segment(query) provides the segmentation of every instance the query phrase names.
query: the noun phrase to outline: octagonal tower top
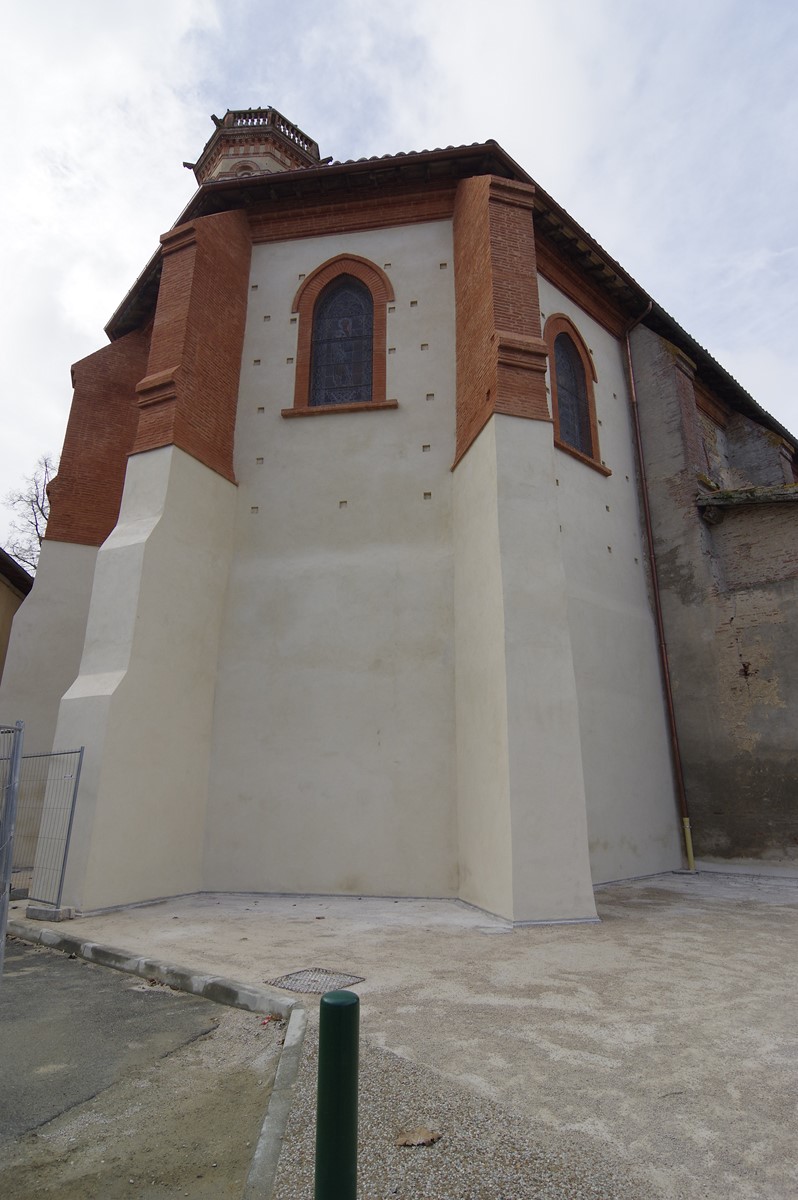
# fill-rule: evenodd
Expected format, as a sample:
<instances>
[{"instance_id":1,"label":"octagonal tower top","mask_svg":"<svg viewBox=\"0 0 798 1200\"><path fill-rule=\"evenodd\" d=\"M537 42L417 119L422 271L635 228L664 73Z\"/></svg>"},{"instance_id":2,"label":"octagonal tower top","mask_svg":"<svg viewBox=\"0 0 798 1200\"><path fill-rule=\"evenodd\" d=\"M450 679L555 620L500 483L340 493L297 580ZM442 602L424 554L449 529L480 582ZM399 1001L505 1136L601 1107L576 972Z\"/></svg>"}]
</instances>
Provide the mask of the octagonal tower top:
<instances>
[{"instance_id":1,"label":"octagonal tower top","mask_svg":"<svg viewBox=\"0 0 798 1200\"><path fill-rule=\"evenodd\" d=\"M211 115L216 127L197 162L183 164L192 168L199 184L222 178L233 178L319 166L321 161L317 144L272 107L242 110L228 110L222 119Z\"/></svg>"}]
</instances>

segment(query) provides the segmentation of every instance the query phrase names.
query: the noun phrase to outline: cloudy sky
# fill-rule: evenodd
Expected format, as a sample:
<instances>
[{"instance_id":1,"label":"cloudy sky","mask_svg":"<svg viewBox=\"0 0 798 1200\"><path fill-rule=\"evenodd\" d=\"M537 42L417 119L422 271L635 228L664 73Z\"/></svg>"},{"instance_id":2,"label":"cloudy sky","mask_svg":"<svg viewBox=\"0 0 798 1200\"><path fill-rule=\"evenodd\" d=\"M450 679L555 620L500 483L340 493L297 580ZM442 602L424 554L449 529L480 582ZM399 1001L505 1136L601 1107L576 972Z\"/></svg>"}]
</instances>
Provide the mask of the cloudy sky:
<instances>
[{"instance_id":1,"label":"cloudy sky","mask_svg":"<svg viewBox=\"0 0 798 1200\"><path fill-rule=\"evenodd\" d=\"M18 483L43 452L59 452L71 398L69 365L105 343L103 326L195 189L193 176L181 163L195 160L212 130L209 113L272 104L319 143L322 155L346 158L495 139L778 419L798 433L797 279L798 5L790 0L557 0L404 0L401 6L334 0L141 0L125 6L102 0L39 0L33 5L1 0L0 88L5 134L2 239L3 436L0 440L0 497ZM0 509L0 543L9 516Z\"/></svg>"}]
</instances>

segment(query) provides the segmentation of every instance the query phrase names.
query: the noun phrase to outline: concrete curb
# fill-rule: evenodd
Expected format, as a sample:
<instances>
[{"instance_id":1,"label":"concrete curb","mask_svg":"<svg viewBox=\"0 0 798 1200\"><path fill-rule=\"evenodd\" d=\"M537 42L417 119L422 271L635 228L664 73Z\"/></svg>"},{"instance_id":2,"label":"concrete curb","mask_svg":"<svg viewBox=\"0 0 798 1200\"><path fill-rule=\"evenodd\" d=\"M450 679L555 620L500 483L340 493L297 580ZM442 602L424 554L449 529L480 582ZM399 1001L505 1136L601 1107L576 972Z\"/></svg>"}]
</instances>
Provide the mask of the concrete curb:
<instances>
[{"instance_id":1,"label":"concrete curb","mask_svg":"<svg viewBox=\"0 0 798 1200\"><path fill-rule=\"evenodd\" d=\"M137 955L133 952L88 941L44 927L31 926L26 922L16 920L7 922L8 933L23 940L77 956L101 965L149 979L153 978L169 986L219 1003L253 1012L263 1012L287 1021L296 1007L298 1002L241 982L218 976L196 972L189 968Z\"/></svg>"},{"instance_id":2,"label":"concrete curb","mask_svg":"<svg viewBox=\"0 0 798 1200\"><path fill-rule=\"evenodd\" d=\"M293 1101L296 1081L298 1076L308 1016L306 1010L297 1006L291 1014L266 1114L242 1195L242 1200L271 1200L275 1184L280 1154Z\"/></svg>"}]
</instances>

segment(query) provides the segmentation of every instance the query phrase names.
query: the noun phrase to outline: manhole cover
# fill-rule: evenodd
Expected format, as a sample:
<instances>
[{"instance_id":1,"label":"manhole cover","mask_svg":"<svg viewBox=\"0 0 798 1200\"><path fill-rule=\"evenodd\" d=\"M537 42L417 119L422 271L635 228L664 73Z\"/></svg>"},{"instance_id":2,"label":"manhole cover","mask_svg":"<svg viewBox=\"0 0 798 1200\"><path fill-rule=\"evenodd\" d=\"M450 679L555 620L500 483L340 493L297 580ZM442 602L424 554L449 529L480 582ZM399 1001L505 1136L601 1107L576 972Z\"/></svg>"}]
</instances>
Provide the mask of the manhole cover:
<instances>
[{"instance_id":1,"label":"manhole cover","mask_svg":"<svg viewBox=\"0 0 798 1200\"><path fill-rule=\"evenodd\" d=\"M321 968L315 967L293 972L277 978L269 979L265 981L275 986L300 993L309 993L322 994L328 991L342 989L364 981L365 978Z\"/></svg>"}]
</instances>

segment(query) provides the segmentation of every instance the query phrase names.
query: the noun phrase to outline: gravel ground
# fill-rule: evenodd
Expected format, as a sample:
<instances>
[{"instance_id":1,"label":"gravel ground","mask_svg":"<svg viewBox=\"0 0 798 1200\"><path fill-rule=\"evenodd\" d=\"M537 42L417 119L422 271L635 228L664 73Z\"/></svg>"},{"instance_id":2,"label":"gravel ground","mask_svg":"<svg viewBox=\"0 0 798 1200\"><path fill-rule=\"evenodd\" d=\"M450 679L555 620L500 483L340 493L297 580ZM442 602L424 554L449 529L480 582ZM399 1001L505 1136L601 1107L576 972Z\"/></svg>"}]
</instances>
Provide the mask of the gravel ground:
<instances>
[{"instance_id":1,"label":"gravel ground","mask_svg":"<svg viewBox=\"0 0 798 1200\"><path fill-rule=\"evenodd\" d=\"M361 1042L359 1102L358 1200L638 1200L656 1200L661 1195L623 1163L602 1155L593 1143L578 1136L559 1137L543 1126L532 1127L501 1107L442 1076L366 1042ZM315 1127L315 1091L318 1045L316 1028L309 1028L293 1107L279 1167L274 1200L312 1200ZM433 1146L397 1147L398 1134L422 1126L442 1135Z\"/></svg>"}]
</instances>

